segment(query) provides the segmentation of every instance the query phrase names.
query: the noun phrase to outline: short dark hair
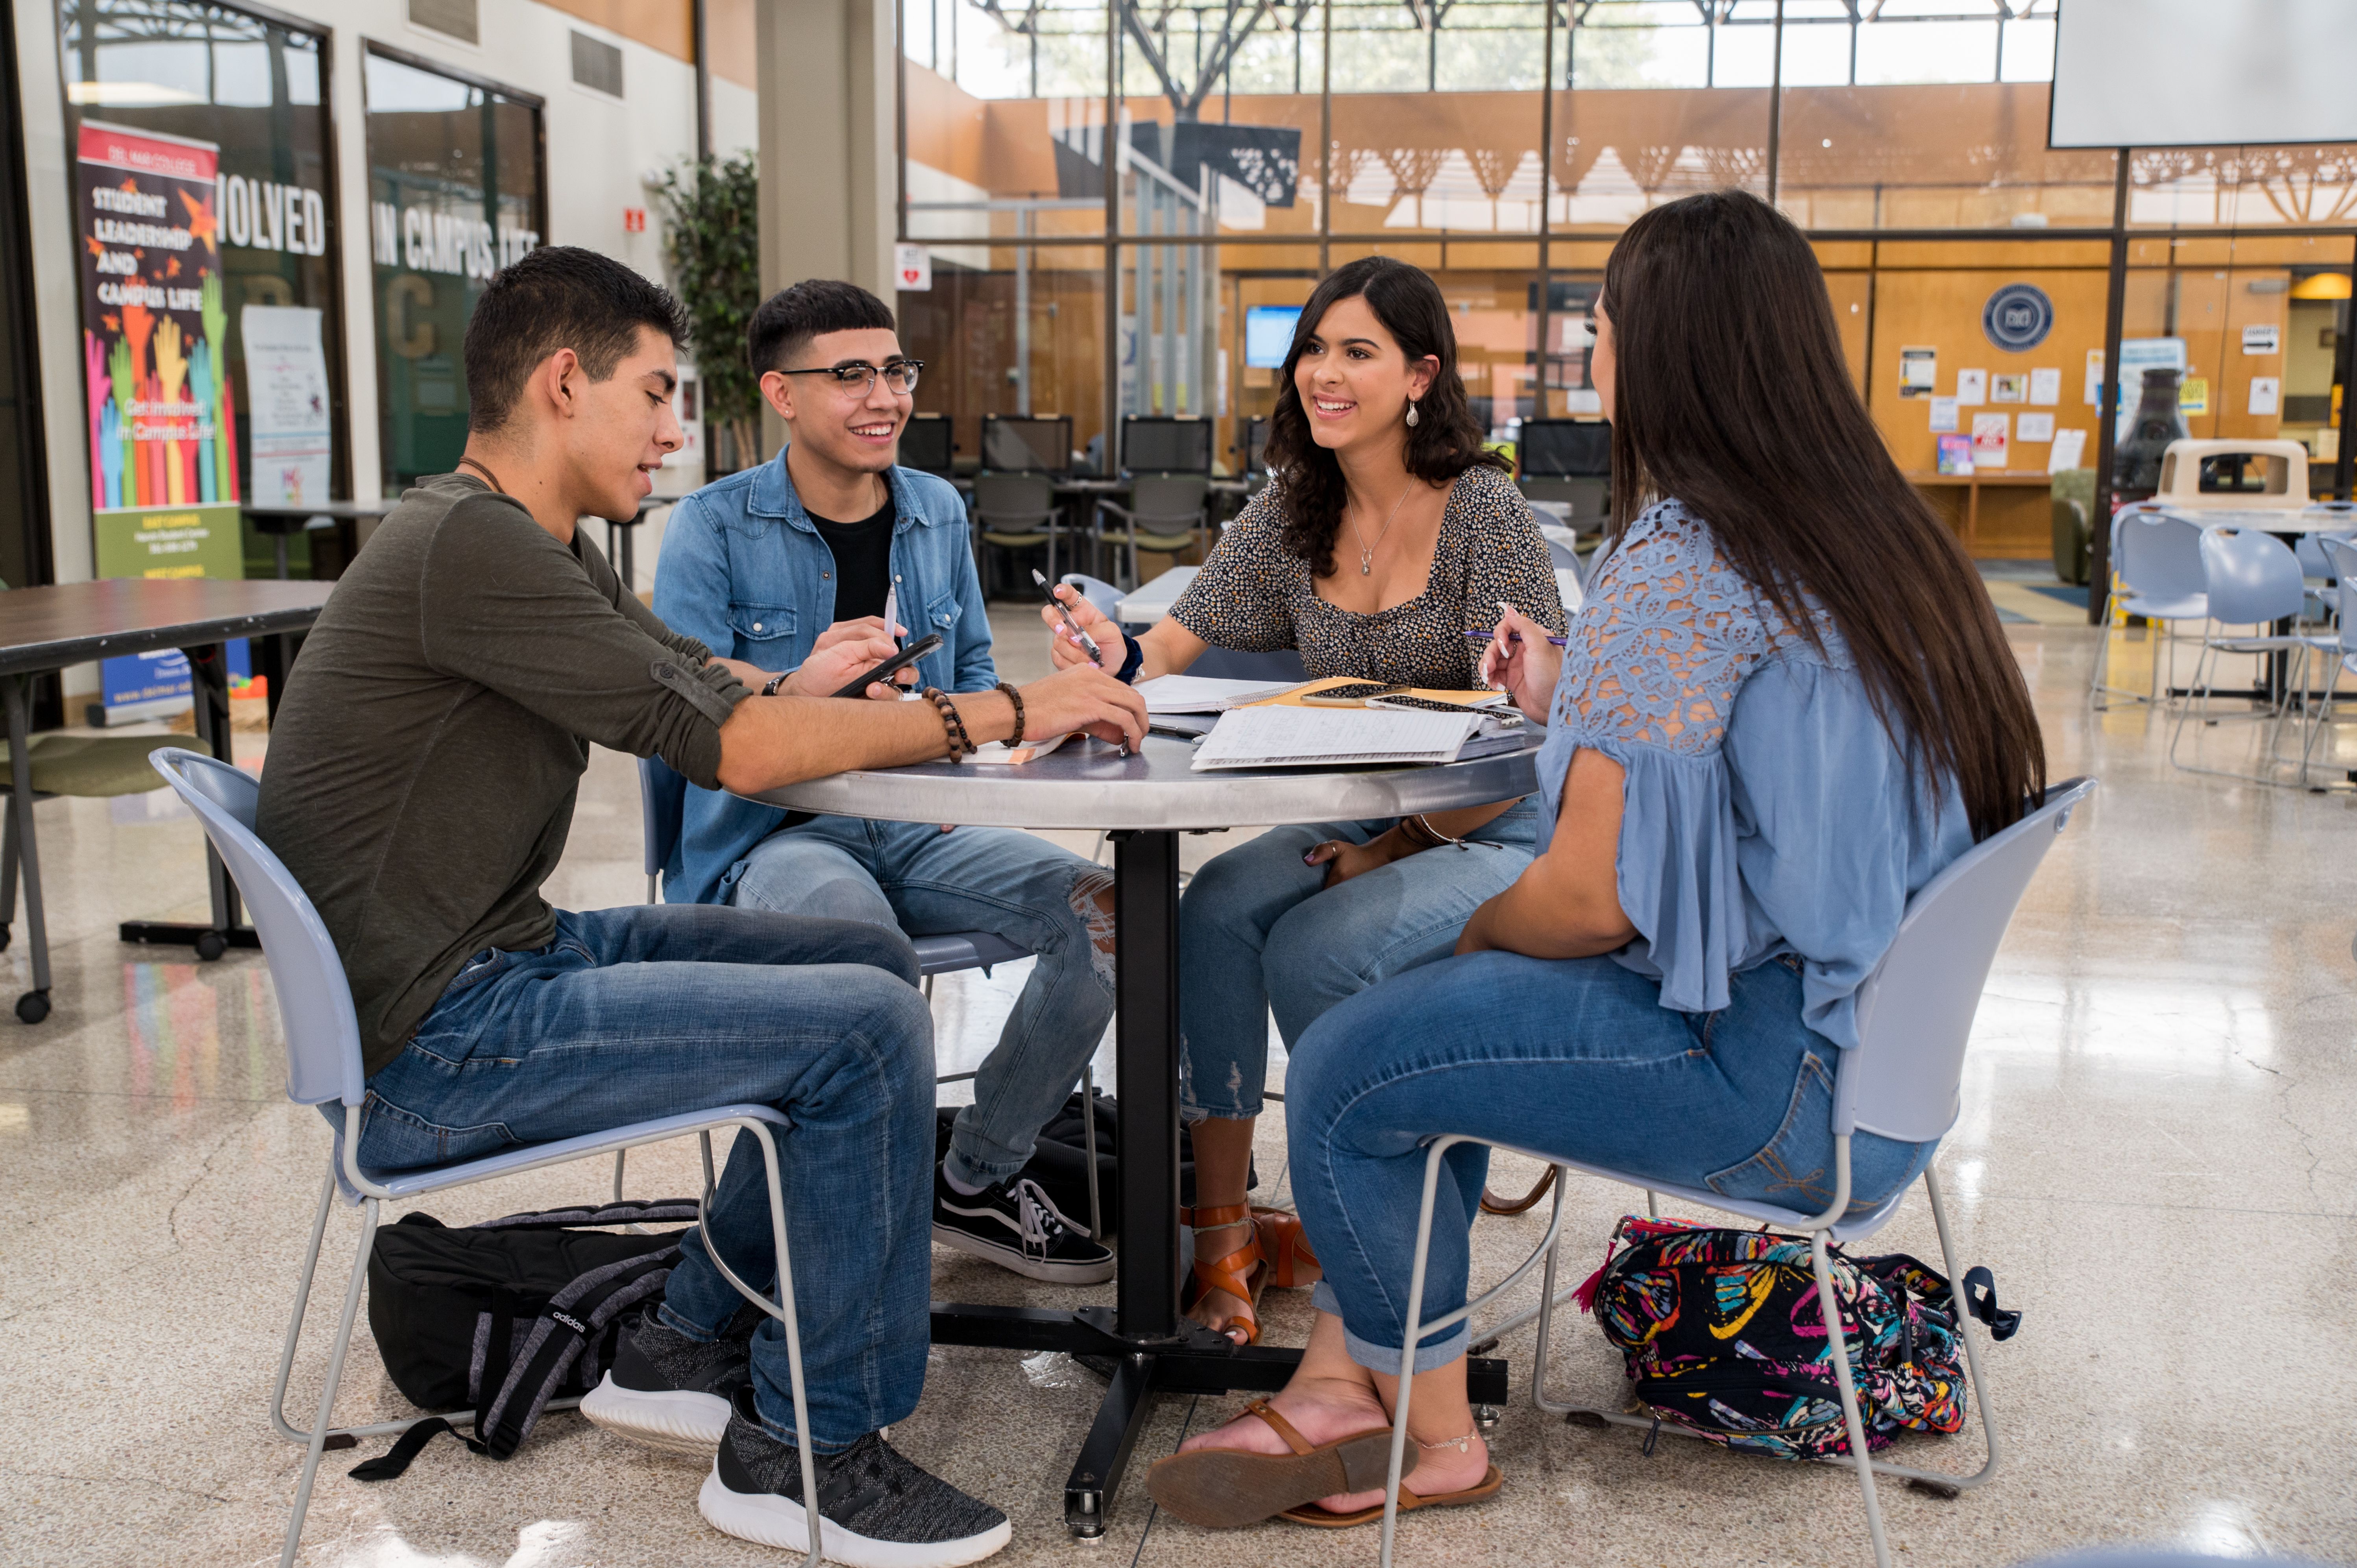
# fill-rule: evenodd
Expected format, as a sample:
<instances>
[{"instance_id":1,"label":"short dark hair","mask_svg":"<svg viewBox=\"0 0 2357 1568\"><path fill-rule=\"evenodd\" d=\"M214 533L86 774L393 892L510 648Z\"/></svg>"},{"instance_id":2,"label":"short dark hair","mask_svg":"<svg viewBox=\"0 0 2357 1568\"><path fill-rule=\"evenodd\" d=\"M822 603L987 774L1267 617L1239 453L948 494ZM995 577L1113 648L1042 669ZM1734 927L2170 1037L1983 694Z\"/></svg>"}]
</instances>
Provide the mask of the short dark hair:
<instances>
[{"instance_id":1,"label":"short dark hair","mask_svg":"<svg viewBox=\"0 0 2357 1568\"><path fill-rule=\"evenodd\" d=\"M668 290L613 258L576 246L539 247L494 274L476 305L463 343L470 433L495 433L505 424L533 369L560 349L571 348L593 381L610 379L620 360L636 349L640 327L651 328L683 348L690 341L689 321L682 306Z\"/></svg>"},{"instance_id":2,"label":"short dark hair","mask_svg":"<svg viewBox=\"0 0 2357 1568\"><path fill-rule=\"evenodd\" d=\"M756 309L748 326L746 347L748 365L757 379L771 371L787 369L789 360L801 354L813 337L835 331L871 329L898 330L894 312L872 293L850 282L813 278L794 285L770 296Z\"/></svg>"}]
</instances>

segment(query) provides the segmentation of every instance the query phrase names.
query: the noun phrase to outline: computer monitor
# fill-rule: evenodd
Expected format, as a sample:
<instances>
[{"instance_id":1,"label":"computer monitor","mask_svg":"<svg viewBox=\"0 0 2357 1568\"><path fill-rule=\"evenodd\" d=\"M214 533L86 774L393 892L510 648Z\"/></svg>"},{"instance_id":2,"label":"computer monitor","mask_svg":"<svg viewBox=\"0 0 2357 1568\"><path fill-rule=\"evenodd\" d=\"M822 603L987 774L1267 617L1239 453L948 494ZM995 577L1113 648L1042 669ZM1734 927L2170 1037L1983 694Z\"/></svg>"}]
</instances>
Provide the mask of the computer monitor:
<instances>
[{"instance_id":1,"label":"computer monitor","mask_svg":"<svg viewBox=\"0 0 2357 1568\"><path fill-rule=\"evenodd\" d=\"M899 446L899 461L901 466L945 477L952 472L954 446L951 416L940 413L913 413L901 435Z\"/></svg>"},{"instance_id":2,"label":"computer monitor","mask_svg":"<svg viewBox=\"0 0 2357 1568\"><path fill-rule=\"evenodd\" d=\"M981 468L987 472L1064 474L1071 467L1071 419L1068 416L1047 415L1034 416L986 414L983 415Z\"/></svg>"},{"instance_id":3,"label":"computer monitor","mask_svg":"<svg viewBox=\"0 0 2357 1568\"><path fill-rule=\"evenodd\" d=\"M1246 307L1244 360L1246 367L1260 369L1281 368L1288 352L1303 307L1296 306L1254 306Z\"/></svg>"},{"instance_id":4,"label":"computer monitor","mask_svg":"<svg viewBox=\"0 0 2357 1568\"><path fill-rule=\"evenodd\" d=\"M1518 467L1523 478L1609 478L1610 474L1610 424L1602 421L1562 419L1524 420L1520 426L1517 452Z\"/></svg>"},{"instance_id":5,"label":"computer monitor","mask_svg":"<svg viewBox=\"0 0 2357 1568\"><path fill-rule=\"evenodd\" d=\"M1268 419L1265 415L1248 416L1244 422L1241 443L1243 472L1248 475L1265 472L1265 449L1268 433Z\"/></svg>"},{"instance_id":6,"label":"computer monitor","mask_svg":"<svg viewBox=\"0 0 2357 1568\"><path fill-rule=\"evenodd\" d=\"M1122 422L1121 464L1125 470L1139 473L1210 474L1212 466L1213 427L1210 420L1200 416L1127 416Z\"/></svg>"}]
</instances>

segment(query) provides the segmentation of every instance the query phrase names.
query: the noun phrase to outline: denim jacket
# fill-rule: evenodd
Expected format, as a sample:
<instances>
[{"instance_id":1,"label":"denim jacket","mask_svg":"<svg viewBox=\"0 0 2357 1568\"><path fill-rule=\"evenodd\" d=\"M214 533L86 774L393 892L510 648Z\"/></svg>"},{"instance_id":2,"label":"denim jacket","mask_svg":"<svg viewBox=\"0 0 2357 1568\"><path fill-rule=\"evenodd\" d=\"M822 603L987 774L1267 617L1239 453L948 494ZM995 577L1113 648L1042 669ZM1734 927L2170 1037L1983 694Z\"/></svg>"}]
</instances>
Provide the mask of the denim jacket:
<instances>
[{"instance_id":1,"label":"denim jacket","mask_svg":"<svg viewBox=\"0 0 2357 1568\"><path fill-rule=\"evenodd\" d=\"M834 557L794 492L782 449L772 460L707 485L677 503L665 527L652 607L671 628L703 640L714 651L772 671L792 671L807 657L817 636L835 620ZM897 514L890 552L899 619L914 638L938 631L944 646L919 661L920 683L955 692L991 690L996 680L988 623L962 499L948 481L897 466L887 476ZM784 811L691 786L679 843L665 877L666 898L681 902L721 902L734 865L784 822Z\"/></svg>"}]
</instances>

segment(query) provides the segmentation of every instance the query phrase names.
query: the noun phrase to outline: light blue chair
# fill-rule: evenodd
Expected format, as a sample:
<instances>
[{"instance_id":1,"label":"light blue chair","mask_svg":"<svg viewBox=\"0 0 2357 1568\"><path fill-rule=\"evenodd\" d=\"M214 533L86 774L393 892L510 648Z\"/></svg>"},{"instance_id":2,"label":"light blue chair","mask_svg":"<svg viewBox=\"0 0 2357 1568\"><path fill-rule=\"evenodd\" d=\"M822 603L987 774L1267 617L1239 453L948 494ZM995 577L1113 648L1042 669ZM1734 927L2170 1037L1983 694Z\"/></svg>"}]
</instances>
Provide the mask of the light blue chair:
<instances>
[{"instance_id":1,"label":"light blue chair","mask_svg":"<svg viewBox=\"0 0 2357 1568\"><path fill-rule=\"evenodd\" d=\"M2200 546L2201 526L2183 517L2146 504L2124 509L2114 518L2111 557L2121 586L2126 591L2121 606L2127 614L2148 621L2153 671L2151 693L2142 695L2104 684L2112 638L2107 628L2101 643L2090 687L2090 701L2099 712L2108 707L2107 696L2156 704L2163 701L2162 666L2166 657L2173 673L2176 621L2205 619L2209 613Z\"/></svg>"},{"instance_id":2,"label":"light blue chair","mask_svg":"<svg viewBox=\"0 0 2357 1568\"><path fill-rule=\"evenodd\" d=\"M1448 1133L1430 1141L1410 1283L1382 1544L1383 1568L1390 1567L1412 1390L1414 1348L1425 1336L1464 1320L1510 1289L1544 1259L1532 1400L1540 1411L1641 1428L1657 1426L1652 1418L1548 1399L1544 1382L1555 1307L1570 1296L1555 1293L1566 1188L1574 1171L1807 1234L1811 1240L1821 1311L1828 1324L1841 1321L1826 1246L1872 1236L1885 1226L1905 1200L1904 1189L1865 1214L1850 1215L1850 1139L1857 1129L1910 1143L1944 1136L1958 1118L1962 1066L1986 974L2015 908L2055 838L2096 787L2093 779L2074 779L2049 787L2042 805L1953 862L1912 897L1891 947L1857 993L1857 1047L1841 1053L1834 1101L1835 1191L1824 1212L1813 1215L1697 1188L1661 1187L1639 1176L1522 1148L1510 1151L1551 1165L1556 1176L1553 1218L1538 1249L1504 1280L1450 1313L1420 1321L1439 1168L1448 1148L1486 1140ZM1935 1167L1922 1172L1946 1272L1957 1294L1957 1324L1988 1456L1981 1470L1968 1476L1921 1470L1870 1458L1843 1335L1828 1336L1851 1452L1821 1462L1856 1468L1878 1568L1890 1564L1874 1481L1876 1472L1908 1478L1951 1495L1986 1483L1998 1469L1999 1442L1962 1301L1964 1287Z\"/></svg>"},{"instance_id":3,"label":"light blue chair","mask_svg":"<svg viewBox=\"0 0 2357 1568\"><path fill-rule=\"evenodd\" d=\"M688 780L659 757L639 759L647 903L660 903L662 880L682 832ZM913 938L924 993L930 999L936 974L979 968L986 977L996 964L1034 956L1031 951L996 934L978 930ZM1088 1168L1091 1239L1103 1236L1093 1114L1082 1118ZM613 1192L617 1201L622 1200L627 1150L616 1153ZM1084 1069L1081 1085L1087 1104L1094 1105L1093 1065ZM972 1071L941 1076L936 1083L967 1081L975 1076ZM1083 586L1083 596L1096 602L1094 595Z\"/></svg>"},{"instance_id":4,"label":"light blue chair","mask_svg":"<svg viewBox=\"0 0 2357 1568\"><path fill-rule=\"evenodd\" d=\"M2169 759L2179 769L2275 784L2273 766L2287 760L2277 755L2282 726L2305 685L2311 643L2297 632L2277 633L2258 629L2278 621L2297 623L2306 606L2307 591L2294 550L2271 534L2233 525L2216 525L2201 531L2199 547L2205 577L2208 617L2190 688L2194 697L2179 707L2170 737ZM2272 718L2267 771L2248 774L2200 767L2178 759L2179 744L2190 718L2199 717L2205 728L2214 723L2208 708L2219 657L2227 654L2285 656L2289 667L2281 697L2259 716ZM2255 628L2250 636L2229 635L2221 628L2248 625Z\"/></svg>"},{"instance_id":5,"label":"light blue chair","mask_svg":"<svg viewBox=\"0 0 2357 1568\"><path fill-rule=\"evenodd\" d=\"M2357 674L2357 540L2336 535L2315 536L2335 587L2332 592L2337 609L2337 626L2333 636L2309 638L2311 649L2334 661L2324 682L2323 699L2309 725L2301 759L2300 779L2308 786L2315 745L2332 723L2339 680L2343 673Z\"/></svg>"},{"instance_id":6,"label":"light blue chair","mask_svg":"<svg viewBox=\"0 0 2357 1568\"><path fill-rule=\"evenodd\" d=\"M783 1325L809 1518L819 1513L776 1141L790 1125L784 1115L766 1104L725 1105L640 1122L599 1133L519 1147L492 1156L397 1172L371 1171L358 1165L356 1153L366 1091L359 1030L347 979L329 932L292 874L253 831L259 784L252 776L207 756L177 747L154 752L153 764L197 817L244 897L272 974L286 1042L288 1097L301 1104L343 1107L315 1213L271 1404L271 1421L279 1436L308 1446L279 1562L292 1568L322 1455L331 1439L339 1449L360 1439L403 1433L434 1416L332 1429L330 1420L383 1202L411 1200L453 1188L693 1133L702 1136L705 1178L697 1227L715 1187L710 1132L733 1127L757 1140L763 1156L778 1274L778 1298L770 1301L736 1276L706 1239L707 1253L734 1287ZM285 1414L285 1395L330 1208L338 1191L362 1209L361 1230L316 1414L307 1433L291 1426ZM454 1427L472 1424L473 1412L441 1412ZM815 1533L806 1561L819 1562ZM578 1401L551 1401L551 1408L569 1407Z\"/></svg>"}]
</instances>

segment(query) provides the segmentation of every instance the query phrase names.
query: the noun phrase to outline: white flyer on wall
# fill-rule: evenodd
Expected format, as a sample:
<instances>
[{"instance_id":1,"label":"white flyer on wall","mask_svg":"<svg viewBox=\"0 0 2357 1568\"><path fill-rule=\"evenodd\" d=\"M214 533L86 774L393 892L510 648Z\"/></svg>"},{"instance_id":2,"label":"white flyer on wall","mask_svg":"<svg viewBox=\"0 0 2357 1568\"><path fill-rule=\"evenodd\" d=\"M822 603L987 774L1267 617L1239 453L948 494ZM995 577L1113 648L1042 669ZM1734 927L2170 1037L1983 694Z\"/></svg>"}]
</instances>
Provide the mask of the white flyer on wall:
<instances>
[{"instance_id":1,"label":"white flyer on wall","mask_svg":"<svg viewBox=\"0 0 2357 1568\"><path fill-rule=\"evenodd\" d=\"M326 501L329 496L332 437L328 374L321 340L322 312L316 307L244 306L241 320L249 380L252 467L250 495L257 505L300 505Z\"/></svg>"},{"instance_id":2,"label":"white flyer on wall","mask_svg":"<svg viewBox=\"0 0 2357 1568\"><path fill-rule=\"evenodd\" d=\"M2278 415L2280 412L2280 377L2253 377L2249 381L2248 413L2255 416Z\"/></svg>"},{"instance_id":3,"label":"white flyer on wall","mask_svg":"<svg viewBox=\"0 0 2357 1568\"><path fill-rule=\"evenodd\" d=\"M1929 429L1933 433L1953 433L1959 430L1958 401L1953 396L1933 396L1930 401Z\"/></svg>"},{"instance_id":4,"label":"white flyer on wall","mask_svg":"<svg viewBox=\"0 0 2357 1568\"><path fill-rule=\"evenodd\" d=\"M1961 369L1957 373L1957 386L1956 400L1960 407L1971 407L1984 404L1987 400L1987 371L1983 369Z\"/></svg>"},{"instance_id":5,"label":"white flyer on wall","mask_svg":"<svg viewBox=\"0 0 2357 1568\"><path fill-rule=\"evenodd\" d=\"M2015 433L2018 440L2023 443L2042 443L2051 441L2055 434L2055 415L2050 413L2025 412L2019 415Z\"/></svg>"},{"instance_id":6,"label":"white flyer on wall","mask_svg":"<svg viewBox=\"0 0 2357 1568\"><path fill-rule=\"evenodd\" d=\"M2029 401L2031 404L2050 406L2059 404L2061 393L2061 370L2058 367L2035 368L2029 372Z\"/></svg>"}]
</instances>

